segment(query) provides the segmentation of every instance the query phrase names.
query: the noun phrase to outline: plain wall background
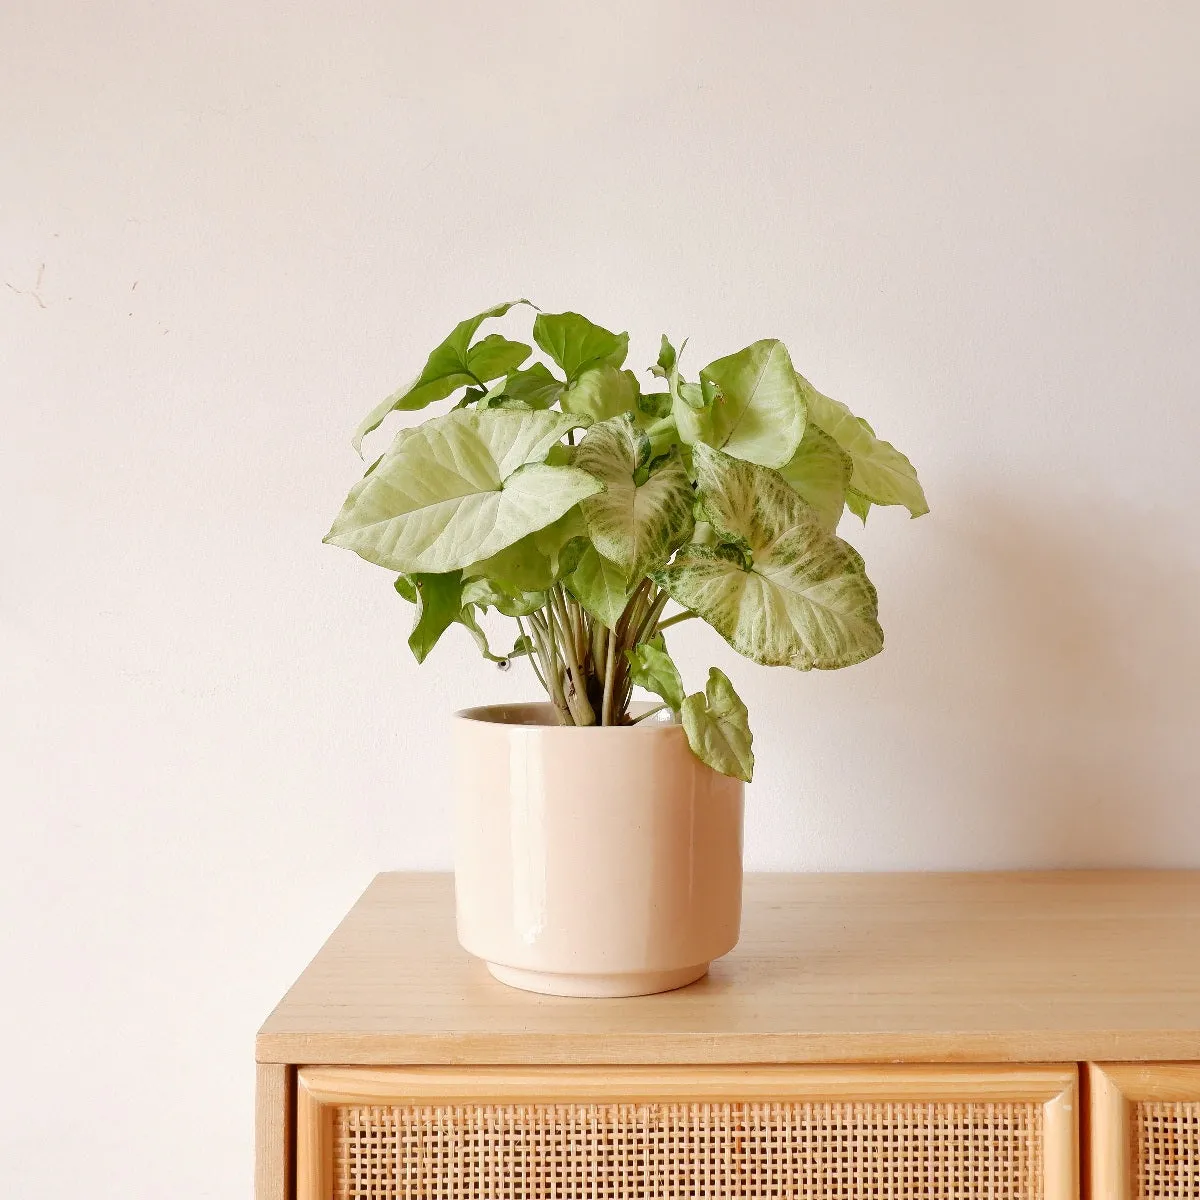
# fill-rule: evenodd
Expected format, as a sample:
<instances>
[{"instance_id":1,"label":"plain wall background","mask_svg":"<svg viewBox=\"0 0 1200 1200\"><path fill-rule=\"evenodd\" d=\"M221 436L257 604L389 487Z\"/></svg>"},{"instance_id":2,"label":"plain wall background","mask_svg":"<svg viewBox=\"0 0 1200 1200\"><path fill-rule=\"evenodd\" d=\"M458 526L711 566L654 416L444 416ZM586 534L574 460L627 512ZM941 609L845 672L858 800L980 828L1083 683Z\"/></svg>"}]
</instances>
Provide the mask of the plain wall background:
<instances>
[{"instance_id":1,"label":"plain wall background","mask_svg":"<svg viewBox=\"0 0 1200 1200\"><path fill-rule=\"evenodd\" d=\"M1200 16L1194 4L1087 2L733 3L172 3L46 0L0 7L0 905L0 1026L7 1032L0 1141L6 1195L26 1197L246 1197L250 1188L252 1036L258 1022L376 869L448 866L446 715L459 705L531 694L527 673L488 668L460 629L418 670L404 644L409 619L386 574L319 541L360 468L346 441L359 416L410 374L457 320L515 294L633 331L633 364L649 362L661 332L690 337L689 369L765 335L785 338L800 369L908 452L920 468L934 512L915 523L895 509L843 524L879 587L888 651L860 668L812 677L743 664L697 622L672 640L690 685L720 664L750 703L759 767L749 798L747 857L752 868L871 869L1200 864L1200 536L1200 280Z\"/></svg>"}]
</instances>

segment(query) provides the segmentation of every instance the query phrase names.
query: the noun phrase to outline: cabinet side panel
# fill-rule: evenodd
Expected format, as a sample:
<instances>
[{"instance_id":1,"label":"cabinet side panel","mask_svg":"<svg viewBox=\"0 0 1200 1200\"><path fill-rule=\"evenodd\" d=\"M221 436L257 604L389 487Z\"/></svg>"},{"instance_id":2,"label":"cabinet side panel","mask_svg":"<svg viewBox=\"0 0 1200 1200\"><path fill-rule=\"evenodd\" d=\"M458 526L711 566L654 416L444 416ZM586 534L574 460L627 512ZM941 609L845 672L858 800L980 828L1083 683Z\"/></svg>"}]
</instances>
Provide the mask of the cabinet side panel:
<instances>
[{"instance_id":1,"label":"cabinet side panel","mask_svg":"<svg viewBox=\"0 0 1200 1200\"><path fill-rule=\"evenodd\" d=\"M255 1109L255 1163L254 1192L255 1200L291 1200L293 1144L293 1068L280 1064L258 1064L256 1070Z\"/></svg>"}]
</instances>

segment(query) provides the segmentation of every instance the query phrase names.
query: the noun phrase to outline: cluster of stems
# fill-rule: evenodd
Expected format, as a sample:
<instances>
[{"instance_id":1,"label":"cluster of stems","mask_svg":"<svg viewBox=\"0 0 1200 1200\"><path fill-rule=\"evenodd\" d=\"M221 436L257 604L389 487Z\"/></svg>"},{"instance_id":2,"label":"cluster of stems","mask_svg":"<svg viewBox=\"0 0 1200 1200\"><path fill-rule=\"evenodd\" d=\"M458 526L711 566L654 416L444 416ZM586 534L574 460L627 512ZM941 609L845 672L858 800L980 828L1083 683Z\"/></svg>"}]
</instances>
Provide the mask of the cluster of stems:
<instances>
[{"instance_id":1,"label":"cluster of stems","mask_svg":"<svg viewBox=\"0 0 1200 1200\"><path fill-rule=\"evenodd\" d=\"M661 622L668 595L645 578L630 598L612 630L588 613L560 583L549 590L546 606L518 620L527 644L530 664L554 706L561 724L579 726L631 724L629 708L633 684L627 652L687 614ZM660 705L636 718L644 719L665 706Z\"/></svg>"}]
</instances>

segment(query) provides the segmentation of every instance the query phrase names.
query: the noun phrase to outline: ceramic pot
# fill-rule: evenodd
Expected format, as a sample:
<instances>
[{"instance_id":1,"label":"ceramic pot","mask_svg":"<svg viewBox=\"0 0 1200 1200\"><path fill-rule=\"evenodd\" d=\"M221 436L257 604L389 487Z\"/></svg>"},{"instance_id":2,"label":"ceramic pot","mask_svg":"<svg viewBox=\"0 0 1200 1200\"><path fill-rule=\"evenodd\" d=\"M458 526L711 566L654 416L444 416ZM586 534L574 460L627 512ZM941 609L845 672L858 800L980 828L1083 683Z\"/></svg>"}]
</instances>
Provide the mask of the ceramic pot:
<instances>
[{"instance_id":1,"label":"ceramic pot","mask_svg":"<svg viewBox=\"0 0 1200 1200\"><path fill-rule=\"evenodd\" d=\"M631 727L561 727L549 703L472 708L457 714L456 894L458 938L465 949L483 959L495 978L518 988L556 995L602 997L641 995L680 987L705 975L711 960L732 950L739 937L742 882L743 784L712 770L693 755L682 726L652 719Z\"/></svg>"}]
</instances>

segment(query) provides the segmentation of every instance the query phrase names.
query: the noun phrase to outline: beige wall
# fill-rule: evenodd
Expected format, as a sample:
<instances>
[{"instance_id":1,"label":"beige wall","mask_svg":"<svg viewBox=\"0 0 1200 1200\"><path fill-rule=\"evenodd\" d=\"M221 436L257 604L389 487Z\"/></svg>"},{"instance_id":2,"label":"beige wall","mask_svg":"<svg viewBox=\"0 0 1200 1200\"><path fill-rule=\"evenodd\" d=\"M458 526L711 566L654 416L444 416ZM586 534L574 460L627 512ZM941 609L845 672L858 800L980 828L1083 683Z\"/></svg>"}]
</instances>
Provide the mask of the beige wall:
<instances>
[{"instance_id":1,"label":"beige wall","mask_svg":"<svg viewBox=\"0 0 1200 1200\"><path fill-rule=\"evenodd\" d=\"M1200 19L1190 3L846 3L171 3L44 0L0 5L0 800L0 1025L8 1034L0 1154L12 1196L197 1198L248 1194L250 1035L283 986L376 868L449 865L444 716L460 704L530 694L525 672L495 673L457 633L420 672L403 646L407 620L385 574L319 542L357 468L346 438L362 412L409 374L454 320L516 293L629 329L645 362L663 331L691 337L692 367L762 336L784 337L805 374L864 414L919 462L934 513L913 524L891 510L850 531L880 589L888 652L856 670L808 678L739 662L702 628L683 626L673 644L693 687L713 662L728 670L751 706L760 771L749 798L748 857L752 867L876 869L1127 864L1200 865L1200 468L1200 93L1194 66ZM83 1066L77 1094L105 1110L59 1109L62 1080Z\"/></svg>"}]
</instances>

